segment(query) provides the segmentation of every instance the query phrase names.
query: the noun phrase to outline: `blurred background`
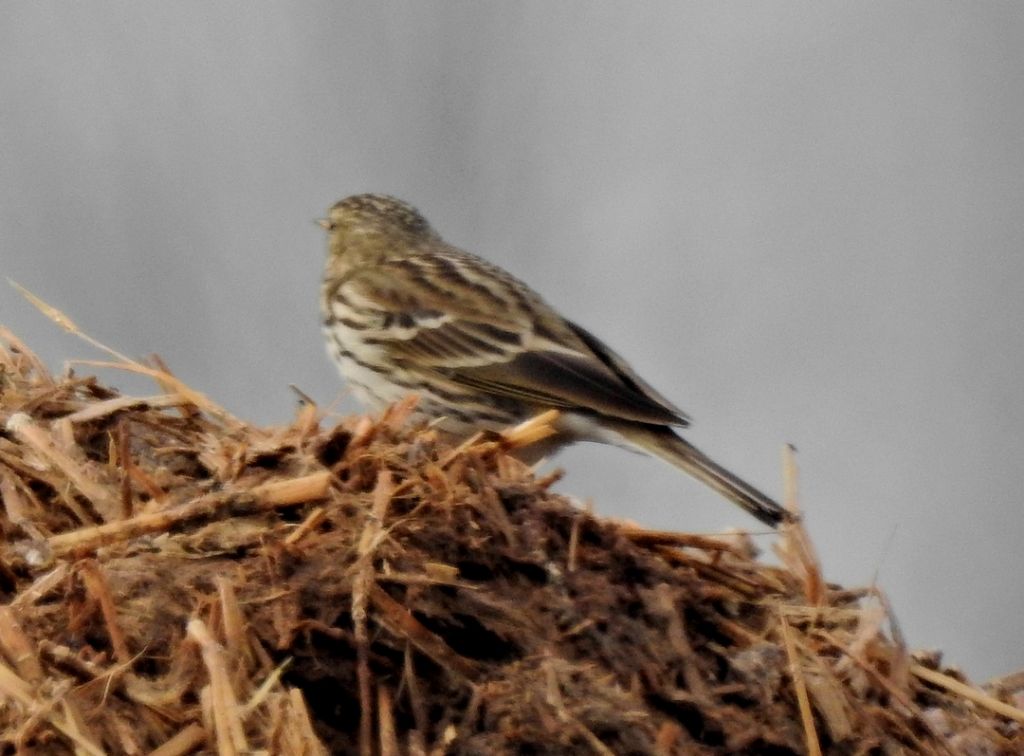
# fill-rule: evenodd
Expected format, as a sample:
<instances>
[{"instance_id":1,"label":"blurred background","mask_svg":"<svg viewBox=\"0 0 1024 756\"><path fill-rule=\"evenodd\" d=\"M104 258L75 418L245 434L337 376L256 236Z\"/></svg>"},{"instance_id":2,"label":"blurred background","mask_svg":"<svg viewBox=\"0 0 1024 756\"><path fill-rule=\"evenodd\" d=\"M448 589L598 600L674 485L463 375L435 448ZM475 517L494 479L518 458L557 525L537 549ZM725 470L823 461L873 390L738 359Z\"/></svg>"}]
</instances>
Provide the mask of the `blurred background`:
<instances>
[{"instance_id":1,"label":"blurred background","mask_svg":"<svg viewBox=\"0 0 1024 756\"><path fill-rule=\"evenodd\" d=\"M889 595L911 647L938 647L978 681L1024 667L1024 139L1024 5L1016 2L598 2L132 3L6 2L0 16L0 271L71 315L93 337L134 356L158 352L181 377L243 417L263 423L286 423L296 408L290 382L327 405L344 393L321 344L316 300L325 239L313 222L338 198L365 190L391 193L417 205L448 240L505 266L626 356L649 381L695 417L690 439L766 491L782 495L780 451L786 442L798 447L803 505L829 579L853 586L876 581ZM723 499L660 462L587 444L555 458L568 473L559 490L647 526L709 532L759 525ZM0 318L53 366L97 353L59 330L2 283ZM126 390L152 392L119 374L105 377Z\"/></svg>"}]
</instances>

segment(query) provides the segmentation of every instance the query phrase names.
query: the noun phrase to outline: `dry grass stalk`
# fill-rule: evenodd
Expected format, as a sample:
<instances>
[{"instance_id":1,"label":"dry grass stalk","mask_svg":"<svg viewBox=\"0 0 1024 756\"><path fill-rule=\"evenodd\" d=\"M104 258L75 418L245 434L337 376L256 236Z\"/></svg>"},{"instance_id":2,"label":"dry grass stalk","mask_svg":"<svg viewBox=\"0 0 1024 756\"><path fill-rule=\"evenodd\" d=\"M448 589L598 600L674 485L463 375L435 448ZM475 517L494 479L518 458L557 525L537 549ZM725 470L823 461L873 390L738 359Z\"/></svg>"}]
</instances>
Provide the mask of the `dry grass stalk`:
<instances>
[{"instance_id":1,"label":"dry grass stalk","mask_svg":"<svg viewBox=\"0 0 1024 756\"><path fill-rule=\"evenodd\" d=\"M225 652L223 648L213 637L204 623L198 619L193 619L187 625L187 635L199 646L210 680L210 694L217 748L219 756L234 756L250 751L239 714L238 700L232 685Z\"/></svg>"},{"instance_id":2,"label":"dry grass stalk","mask_svg":"<svg viewBox=\"0 0 1024 756\"><path fill-rule=\"evenodd\" d=\"M84 552L149 533L165 532L173 527L193 519L214 517L220 509L226 517L240 510L255 511L268 508L288 506L325 497L330 478L329 472L321 471L300 478L263 484L239 492L239 498L221 494L209 495L163 511L140 515L124 520L56 535L48 539L48 545L54 554L60 556L77 551Z\"/></svg>"},{"instance_id":3,"label":"dry grass stalk","mask_svg":"<svg viewBox=\"0 0 1024 756\"><path fill-rule=\"evenodd\" d=\"M789 662L789 671L796 693L798 708L804 732L808 756L821 756L822 752L818 737L800 660L793 638L792 631L784 613L779 613L780 632Z\"/></svg>"},{"instance_id":4,"label":"dry grass stalk","mask_svg":"<svg viewBox=\"0 0 1024 756\"><path fill-rule=\"evenodd\" d=\"M230 580L222 575L215 580L220 601L221 615L226 652L229 660L235 665L243 665L250 661L248 657L248 647L246 636L246 622L238 602L234 587ZM238 670L243 671L244 667Z\"/></svg>"},{"instance_id":5,"label":"dry grass stalk","mask_svg":"<svg viewBox=\"0 0 1024 756\"><path fill-rule=\"evenodd\" d=\"M638 753L813 752L959 753L969 746L983 753L1012 754L1024 751L1020 687L1010 676L986 693L965 685L930 661L912 661L881 593L848 590L825 584L807 535L799 525L783 535L781 568L758 562L749 537L658 533L594 517L549 490L558 474L541 477L505 453L545 438L554 416L538 417L504 434L484 434L453 449L432 429L410 425L415 399L402 402L378 418L349 418L325 428L316 406L302 405L291 424L270 429L247 426L171 375L157 359L150 367L113 354L117 367L155 378L161 394L126 398L89 376L51 376L25 345L0 330L0 446L0 697L0 748L51 753L356 753ZM787 459L787 500L796 505L796 470Z\"/></svg>"},{"instance_id":6,"label":"dry grass stalk","mask_svg":"<svg viewBox=\"0 0 1024 756\"><path fill-rule=\"evenodd\" d=\"M377 709L378 713L379 753L383 756L400 756L401 752L395 727L392 698L388 685L380 684L377 687Z\"/></svg>"},{"instance_id":7,"label":"dry grass stalk","mask_svg":"<svg viewBox=\"0 0 1024 756\"><path fill-rule=\"evenodd\" d=\"M286 740L280 752L285 756L327 756L328 752L316 734L313 722L301 692L294 688L289 691L287 701L287 714L283 724Z\"/></svg>"},{"instance_id":8,"label":"dry grass stalk","mask_svg":"<svg viewBox=\"0 0 1024 756\"><path fill-rule=\"evenodd\" d=\"M182 729L164 743L150 752L149 756L182 756L193 752L208 740L208 735L204 728L197 724L193 723Z\"/></svg>"},{"instance_id":9,"label":"dry grass stalk","mask_svg":"<svg viewBox=\"0 0 1024 756\"><path fill-rule=\"evenodd\" d=\"M379 613L378 619L381 624L397 635L404 637L424 655L434 660L440 668L455 673L467 681L471 681L481 673L481 667L472 660L460 656L438 635L430 631L411 614L408 609L393 599L386 591L375 585L370 588L369 598Z\"/></svg>"},{"instance_id":10,"label":"dry grass stalk","mask_svg":"<svg viewBox=\"0 0 1024 756\"><path fill-rule=\"evenodd\" d=\"M95 560L86 559L80 562L77 569L82 577L87 593L98 603L115 657L120 663L126 663L131 659L132 655L127 646L127 642L118 622L116 604L102 570Z\"/></svg>"},{"instance_id":11,"label":"dry grass stalk","mask_svg":"<svg viewBox=\"0 0 1024 756\"><path fill-rule=\"evenodd\" d=\"M991 696L950 676L928 668L920 664L912 664L910 670L912 674L932 684L946 689L970 701L986 708L999 715L1015 721L1024 724L1024 710L1010 705Z\"/></svg>"},{"instance_id":12,"label":"dry grass stalk","mask_svg":"<svg viewBox=\"0 0 1024 756\"><path fill-rule=\"evenodd\" d=\"M69 483L88 499L104 521L115 519L120 515L117 501L110 495L109 489L100 482L92 478L88 469L80 459L75 459L64 451L47 431L35 424L27 414L19 412L11 415L6 424L6 429L13 434L57 472L65 477Z\"/></svg>"},{"instance_id":13,"label":"dry grass stalk","mask_svg":"<svg viewBox=\"0 0 1024 756\"><path fill-rule=\"evenodd\" d=\"M384 535L384 521L395 487L390 471L380 471L373 493L373 506L365 522L358 545L358 556L354 568L356 575L353 585L351 614L355 633L360 709L360 728L359 732L360 752L366 756L372 755L372 725L373 721L372 682L369 667L369 645L367 623L368 606L375 583L374 559L377 546Z\"/></svg>"},{"instance_id":14,"label":"dry grass stalk","mask_svg":"<svg viewBox=\"0 0 1024 756\"><path fill-rule=\"evenodd\" d=\"M65 736L81 752L90 756L103 756L104 752L83 728L76 710L68 705L60 706L60 699L44 700L36 698L33 686L21 678L5 664L0 663L0 695L20 706L21 721L19 729L14 739L18 745L30 739L37 727L47 724ZM66 690L56 691L62 696Z\"/></svg>"},{"instance_id":15,"label":"dry grass stalk","mask_svg":"<svg viewBox=\"0 0 1024 756\"><path fill-rule=\"evenodd\" d=\"M44 678L44 672L30 638L26 634L18 621L16 613L10 606L0 606L0 649L7 660L14 664L18 674L30 684L40 684Z\"/></svg>"},{"instance_id":16,"label":"dry grass stalk","mask_svg":"<svg viewBox=\"0 0 1024 756\"><path fill-rule=\"evenodd\" d=\"M794 447L786 445L783 451L784 502L788 510L797 516L795 521L781 526L783 536L776 545L776 552L791 571L803 578L805 596L811 605L822 606L825 600L825 582L822 576L820 562L800 517L798 474Z\"/></svg>"}]
</instances>

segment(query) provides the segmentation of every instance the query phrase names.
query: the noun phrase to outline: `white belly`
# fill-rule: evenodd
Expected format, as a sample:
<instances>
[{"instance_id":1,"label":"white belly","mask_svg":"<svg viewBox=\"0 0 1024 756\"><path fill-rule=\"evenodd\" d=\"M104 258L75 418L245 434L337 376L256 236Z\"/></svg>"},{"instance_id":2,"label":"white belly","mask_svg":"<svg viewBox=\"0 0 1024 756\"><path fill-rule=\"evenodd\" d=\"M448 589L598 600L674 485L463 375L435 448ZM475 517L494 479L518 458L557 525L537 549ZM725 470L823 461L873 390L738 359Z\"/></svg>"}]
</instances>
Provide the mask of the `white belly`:
<instances>
[{"instance_id":1,"label":"white belly","mask_svg":"<svg viewBox=\"0 0 1024 756\"><path fill-rule=\"evenodd\" d=\"M347 355L342 341L338 340L337 328L325 329L327 352L337 366L348 387L360 402L372 409L380 409L397 401L407 394L407 390L387 380L387 376L367 365L373 365L370 355L357 361Z\"/></svg>"}]
</instances>

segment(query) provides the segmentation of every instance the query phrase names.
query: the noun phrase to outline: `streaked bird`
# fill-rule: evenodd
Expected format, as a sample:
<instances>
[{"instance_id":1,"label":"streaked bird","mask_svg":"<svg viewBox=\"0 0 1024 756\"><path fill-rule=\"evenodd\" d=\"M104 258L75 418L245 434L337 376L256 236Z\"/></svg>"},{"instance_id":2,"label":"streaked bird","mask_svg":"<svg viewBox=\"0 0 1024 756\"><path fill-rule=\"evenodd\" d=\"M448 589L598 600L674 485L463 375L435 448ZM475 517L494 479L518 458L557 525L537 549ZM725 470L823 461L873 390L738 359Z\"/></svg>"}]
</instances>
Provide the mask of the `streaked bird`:
<instances>
[{"instance_id":1,"label":"streaked bird","mask_svg":"<svg viewBox=\"0 0 1024 756\"><path fill-rule=\"evenodd\" d=\"M393 197L362 193L337 202L320 223L328 232L329 248L321 294L323 325L329 351L356 396L372 407L386 406L411 393L419 394L418 413L437 420L444 431L463 436L482 429L501 429L551 407L560 411L553 448L577 441L597 441L635 449L659 457L710 486L771 527L789 519L789 511L713 461L674 431L689 424L688 416L642 380L620 356L583 328L562 317L526 285L495 265L446 243L415 208Z\"/></svg>"}]
</instances>

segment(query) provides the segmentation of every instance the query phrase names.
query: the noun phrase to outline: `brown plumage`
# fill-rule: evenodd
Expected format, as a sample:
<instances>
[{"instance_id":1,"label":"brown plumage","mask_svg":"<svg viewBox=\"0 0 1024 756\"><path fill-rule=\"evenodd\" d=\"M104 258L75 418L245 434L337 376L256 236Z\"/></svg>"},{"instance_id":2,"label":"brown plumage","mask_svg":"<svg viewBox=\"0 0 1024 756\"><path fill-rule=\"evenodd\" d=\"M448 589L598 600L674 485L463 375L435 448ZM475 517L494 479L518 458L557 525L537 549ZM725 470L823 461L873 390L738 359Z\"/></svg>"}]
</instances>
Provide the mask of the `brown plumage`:
<instances>
[{"instance_id":1,"label":"brown plumage","mask_svg":"<svg viewBox=\"0 0 1024 756\"><path fill-rule=\"evenodd\" d=\"M329 231L329 252L322 289L321 305L328 350L358 397L371 406L384 406L411 392L419 394L418 412L439 421L443 429L462 435L484 428L499 429L550 407L561 411L555 447L583 439L632 447L664 459L714 488L763 522L773 526L789 518L786 509L718 465L674 432L673 427L687 427L689 417L641 379L624 360L594 336L562 317L525 284L485 260L447 244L412 206L388 196L367 194L349 197L335 204L321 224Z\"/></svg>"}]
</instances>

